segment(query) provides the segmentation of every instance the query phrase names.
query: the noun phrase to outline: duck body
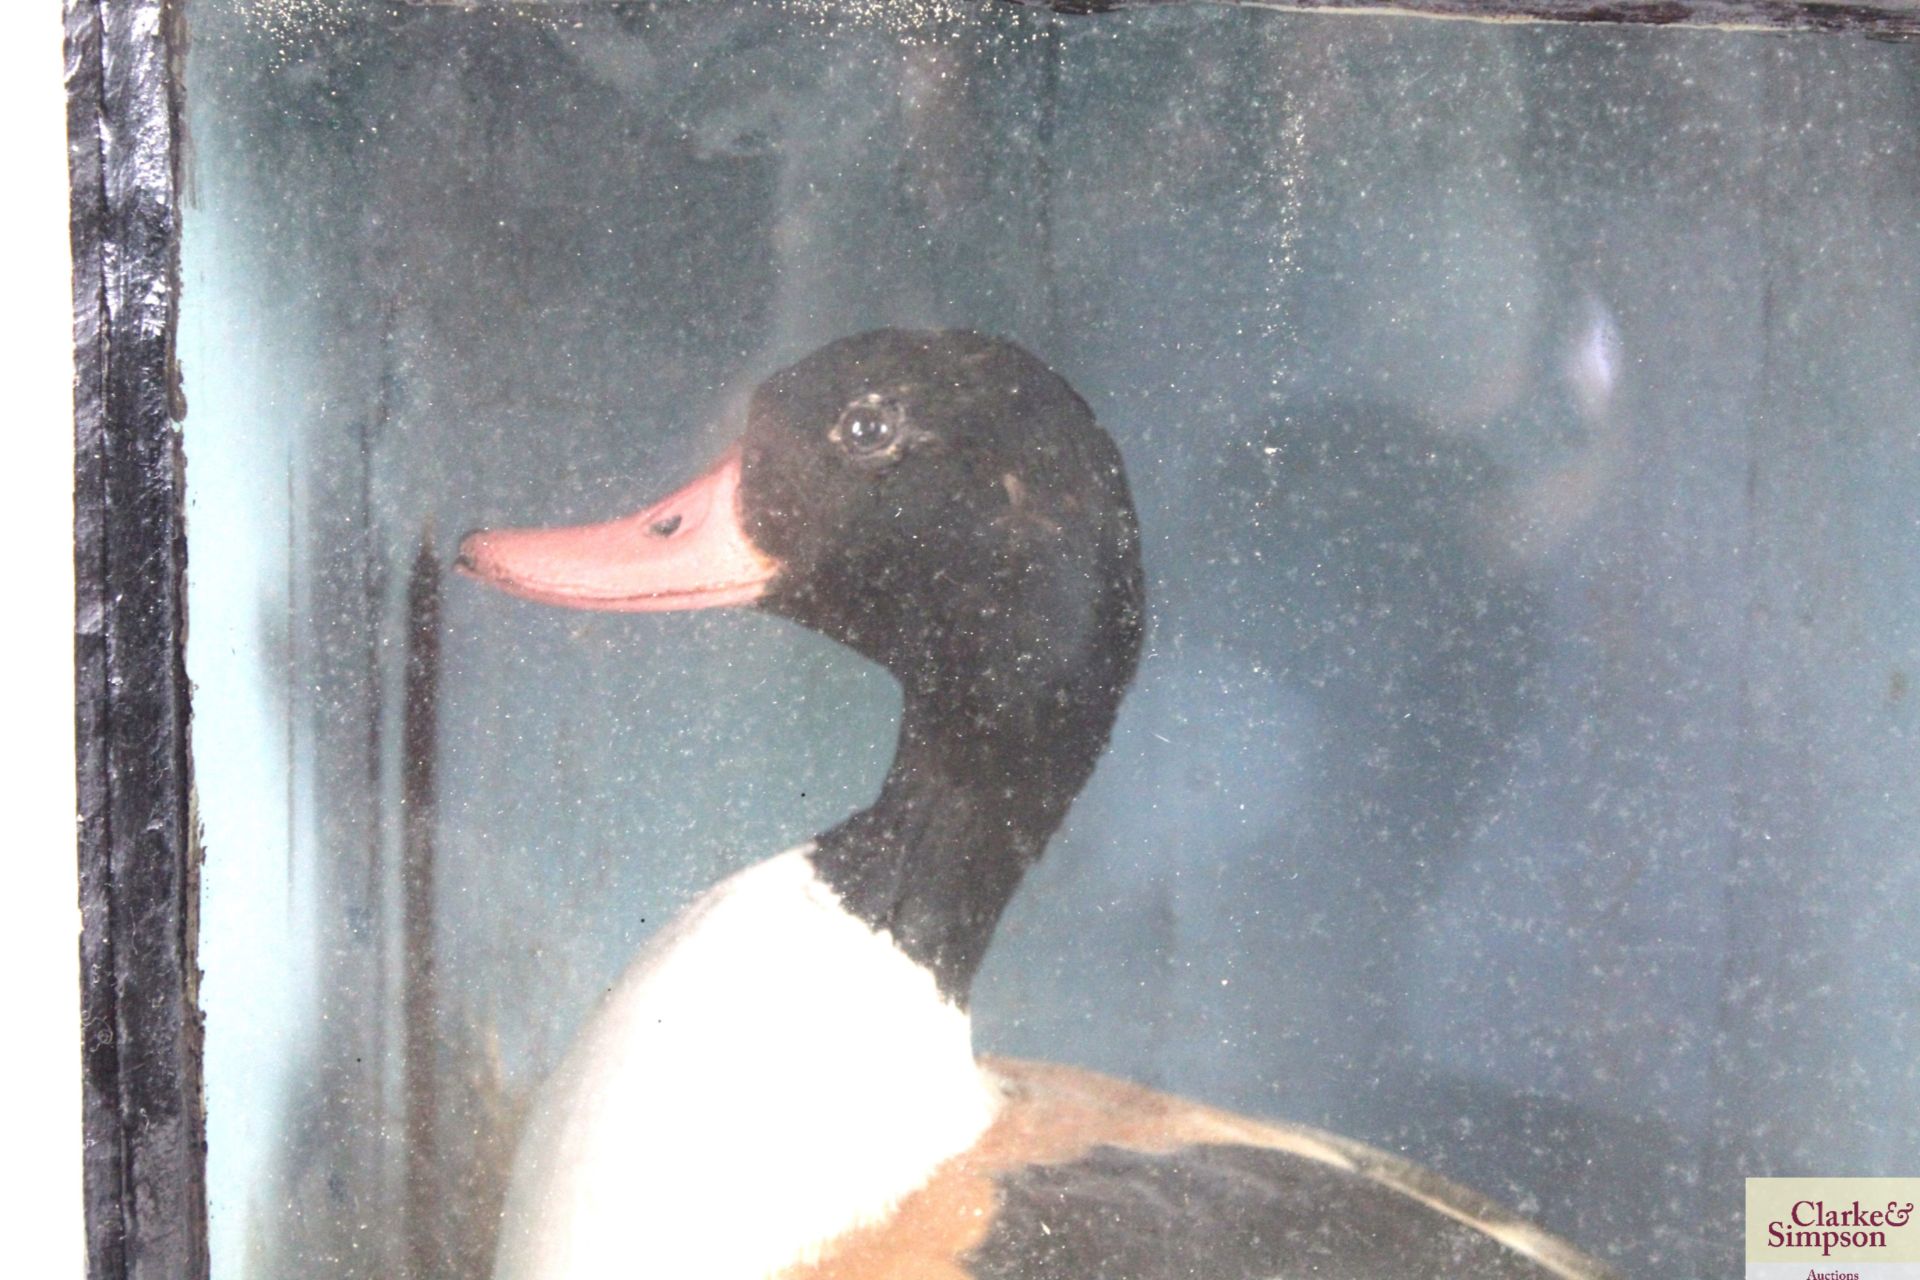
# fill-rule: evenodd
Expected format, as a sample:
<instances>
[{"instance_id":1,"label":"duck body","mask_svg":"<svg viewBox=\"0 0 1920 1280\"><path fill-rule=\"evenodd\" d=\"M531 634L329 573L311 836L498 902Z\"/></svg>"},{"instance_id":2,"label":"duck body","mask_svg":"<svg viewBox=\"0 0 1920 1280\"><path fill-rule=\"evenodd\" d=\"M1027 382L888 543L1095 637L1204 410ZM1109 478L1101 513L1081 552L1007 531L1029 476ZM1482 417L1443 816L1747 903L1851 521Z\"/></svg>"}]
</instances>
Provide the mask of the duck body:
<instances>
[{"instance_id":1,"label":"duck body","mask_svg":"<svg viewBox=\"0 0 1920 1280\"><path fill-rule=\"evenodd\" d=\"M1254 1121L1069 1067L973 1056L968 1015L939 993L930 973L846 911L812 868L810 844L744 870L701 896L633 962L542 1089L522 1134L494 1272L500 1280L662 1276L820 1280L1071 1280L1110 1275L1139 1280L1466 1274L1492 1278L1590 1274L1549 1268L1565 1246L1492 1205L1395 1157L1311 1129ZM1284 1253L1299 1270L1274 1271Z\"/></svg>"},{"instance_id":2,"label":"duck body","mask_svg":"<svg viewBox=\"0 0 1920 1280\"><path fill-rule=\"evenodd\" d=\"M1522 1221L1408 1163L1314 1129L1258 1122L1073 1068L974 1056L967 1013L941 994L928 971L847 911L813 868L808 844L742 871L701 896L653 941L610 992L539 1094L522 1134L500 1235L497 1280L672 1276L698 1280L1080 1280L1093 1275L1145 1280L1467 1274L1496 1279L1591 1273L1550 1269L1565 1247ZM1284 1255L1298 1270L1274 1271Z\"/></svg>"},{"instance_id":3,"label":"duck body","mask_svg":"<svg viewBox=\"0 0 1920 1280\"><path fill-rule=\"evenodd\" d=\"M702 478L651 507L603 526L472 533L461 544L465 572L522 597L570 607L641 611L749 605L817 630L877 662L902 684L897 753L874 803L806 845L749 868L709 891L656 937L612 989L535 1101L521 1140L501 1225L496 1280L1230 1280L1604 1277L1607 1273L1558 1241L1413 1165L1316 1131L1247 1120L1072 1069L974 1058L967 1007L972 982L1002 911L1062 820L1105 746L1143 640L1139 537L1118 451L1065 381L1018 346L969 333L881 331L836 342L764 382L752 399L743 441Z\"/></svg>"}]
</instances>

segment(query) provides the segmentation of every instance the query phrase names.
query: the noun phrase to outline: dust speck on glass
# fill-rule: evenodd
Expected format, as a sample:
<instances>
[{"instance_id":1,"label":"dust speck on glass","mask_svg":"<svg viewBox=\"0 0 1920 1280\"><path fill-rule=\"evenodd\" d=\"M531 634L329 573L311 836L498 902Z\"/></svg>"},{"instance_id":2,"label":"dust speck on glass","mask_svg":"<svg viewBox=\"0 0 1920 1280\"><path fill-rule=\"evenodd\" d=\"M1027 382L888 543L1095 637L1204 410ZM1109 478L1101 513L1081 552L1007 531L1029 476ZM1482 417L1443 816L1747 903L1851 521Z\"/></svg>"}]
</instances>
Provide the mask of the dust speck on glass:
<instances>
[{"instance_id":1,"label":"dust speck on glass","mask_svg":"<svg viewBox=\"0 0 1920 1280\"><path fill-rule=\"evenodd\" d=\"M1917 672L1920 645L1920 193L1920 47L1855 39L1387 20L1188 5L1078 18L958 0L440 6L353 0L189 0L183 298L194 765L206 844L200 938L214 1277L485 1276L529 1099L638 949L703 889L869 805L894 756L901 688L853 649L762 609L578 613L509 599L449 570L466 529L598 522L640 511L725 456L763 379L829 342L881 327L973 330L1015 342L1064 377L1119 448L1137 509L1147 604L1143 654L1104 757L1005 914L970 996L983 1051L1076 1064L1238 1111L1319 1126L1433 1167L1631 1274L1733 1274L1745 1175L1910 1172L1920 1117ZM819 423L849 456L915 457L914 404L882 386ZM658 540L697 538L693 508L653 515ZM1028 489L1012 474L986 478L1017 510Z\"/></svg>"}]
</instances>

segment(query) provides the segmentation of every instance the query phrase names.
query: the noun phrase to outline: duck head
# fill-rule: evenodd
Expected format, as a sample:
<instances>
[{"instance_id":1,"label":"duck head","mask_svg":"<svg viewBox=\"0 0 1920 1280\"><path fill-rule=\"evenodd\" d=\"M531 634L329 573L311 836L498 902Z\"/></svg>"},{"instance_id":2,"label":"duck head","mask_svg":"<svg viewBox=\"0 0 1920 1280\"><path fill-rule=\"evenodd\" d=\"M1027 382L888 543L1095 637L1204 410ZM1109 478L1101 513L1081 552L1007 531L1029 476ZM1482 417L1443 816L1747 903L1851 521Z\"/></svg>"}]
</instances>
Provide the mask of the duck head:
<instances>
[{"instance_id":1,"label":"duck head","mask_svg":"<svg viewBox=\"0 0 1920 1280\"><path fill-rule=\"evenodd\" d=\"M904 688L899 748L877 803L817 839L815 866L854 912L933 970L947 994L961 1001L1003 906L1086 780L1106 741L1142 642L1142 583L1137 526L1119 454L1084 402L1053 370L1014 344L971 333L880 330L837 341L766 379L751 397L743 437L705 475L661 501L614 522L564 529L479 531L462 540L459 568L512 594L574 608L643 612L746 605L785 617L839 641L891 671Z\"/></svg>"}]
</instances>

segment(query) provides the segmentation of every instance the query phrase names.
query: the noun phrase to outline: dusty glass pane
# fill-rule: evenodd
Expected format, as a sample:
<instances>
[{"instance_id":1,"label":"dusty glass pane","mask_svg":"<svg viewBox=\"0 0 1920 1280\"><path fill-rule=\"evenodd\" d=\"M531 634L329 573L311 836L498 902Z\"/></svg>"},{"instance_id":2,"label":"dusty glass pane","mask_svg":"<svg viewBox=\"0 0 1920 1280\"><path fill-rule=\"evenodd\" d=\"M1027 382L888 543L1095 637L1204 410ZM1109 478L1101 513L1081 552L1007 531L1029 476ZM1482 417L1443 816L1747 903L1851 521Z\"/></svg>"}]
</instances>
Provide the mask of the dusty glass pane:
<instances>
[{"instance_id":1,"label":"dusty glass pane","mask_svg":"<svg viewBox=\"0 0 1920 1280\"><path fill-rule=\"evenodd\" d=\"M1103 763L1004 919L973 995L977 1043L994 1052L1078 1063L1232 1108L1320 1125L1433 1165L1635 1274L1732 1274L1743 1175L1909 1172L1920 1123L1914 678L1920 662L1920 150L1920 49L1862 40L1394 21L1193 7L1060 19L1008 6L772 3L455 8L311 0L191 0L184 309L195 764L206 843L201 943L216 1277L484 1275L522 1108L639 944L700 889L868 804L891 759L900 694L883 672L817 634L750 610L635 616L545 610L444 572L465 529L608 519L675 488L726 448L756 382L829 340L881 326L968 327L1022 343L1084 396L1125 457L1145 543L1148 647Z\"/></svg>"}]
</instances>

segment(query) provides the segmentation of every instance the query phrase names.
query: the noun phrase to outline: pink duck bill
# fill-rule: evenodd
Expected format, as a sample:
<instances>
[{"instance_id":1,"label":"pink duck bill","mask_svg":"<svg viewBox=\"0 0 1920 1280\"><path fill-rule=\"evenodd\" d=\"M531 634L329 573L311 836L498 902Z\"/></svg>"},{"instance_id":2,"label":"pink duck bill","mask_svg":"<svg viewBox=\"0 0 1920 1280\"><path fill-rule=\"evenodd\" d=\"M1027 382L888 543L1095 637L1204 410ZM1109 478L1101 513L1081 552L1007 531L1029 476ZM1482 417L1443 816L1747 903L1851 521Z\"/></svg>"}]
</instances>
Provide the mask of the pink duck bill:
<instances>
[{"instance_id":1,"label":"pink duck bill","mask_svg":"<svg viewBox=\"0 0 1920 1280\"><path fill-rule=\"evenodd\" d=\"M736 446L720 458L708 471L668 497L633 514L606 522L568 527L476 531L463 537L456 565L462 572L514 595L539 602L578 609L624 612L672 611L747 604L757 600L781 566L756 548L741 520L737 497L742 475L742 451Z\"/></svg>"}]
</instances>

